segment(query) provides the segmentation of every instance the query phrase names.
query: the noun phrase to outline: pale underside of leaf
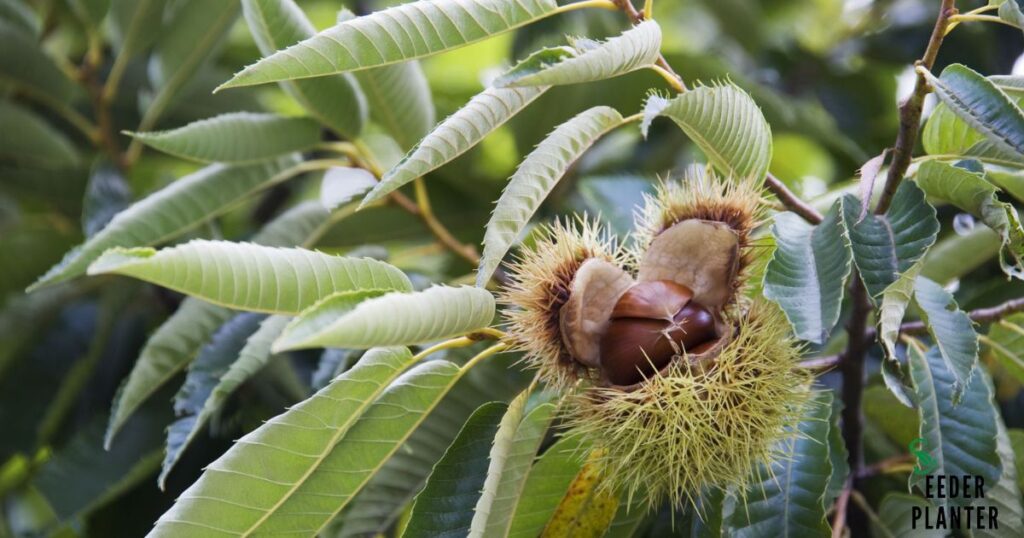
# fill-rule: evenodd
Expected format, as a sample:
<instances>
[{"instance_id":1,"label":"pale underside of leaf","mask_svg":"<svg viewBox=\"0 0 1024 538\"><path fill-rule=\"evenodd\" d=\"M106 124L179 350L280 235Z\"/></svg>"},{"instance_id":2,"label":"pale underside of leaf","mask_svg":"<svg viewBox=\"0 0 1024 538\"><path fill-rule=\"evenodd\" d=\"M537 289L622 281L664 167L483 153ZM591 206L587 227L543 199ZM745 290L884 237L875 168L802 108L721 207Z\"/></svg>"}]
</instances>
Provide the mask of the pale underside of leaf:
<instances>
[{"instance_id":1,"label":"pale underside of leaf","mask_svg":"<svg viewBox=\"0 0 1024 538\"><path fill-rule=\"evenodd\" d=\"M195 298L187 298L173 315L158 328L147 341L134 365L131 373L115 397L110 421L105 439L105 446L108 450L114 437L139 407L146 400L190 362L218 327L233 315L230 309L205 302ZM255 243L271 246L285 246L309 244L317 239L330 215L316 202L309 201L298 205L284 213L266 226L252 238Z\"/></svg>"},{"instance_id":2,"label":"pale underside of leaf","mask_svg":"<svg viewBox=\"0 0 1024 538\"><path fill-rule=\"evenodd\" d=\"M354 73L366 95L372 117L399 145L404 152L412 147L426 135L434 126L436 119L435 107L427 78L418 61L409 61L360 71Z\"/></svg>"},{"instance_id":3,"label":"pale underside of leaf","mask_svg":"<svg viewBox=\"0 0 1024 538\"><path fill-rule=\"evenodd\" d=\"M204 162L219 162L242 163L267 160L276 156L312 148L320 139L320 128L317 122L308 118L284 117L272 114L244 112L235 112L197 121L177 129L167 131L136 133L131 134L150 147L179 157Z\"/></svg>"},{"instance_id":4,"label":"pale underside of leaf","mask_svg":"<svg viewBox=\"0 0 1024 538\"><path fill-rule=\"evenodd\" d=\"M368 114L367 100L354 77L350 73L313 79L281 82L281 85L304 109L337 132L349 138L359 137ZM253 37L263 56L269 56L281 49L313 36L316 29L293 0L242 0L243 13Z\"/></svg>"},{"instance_id":5,"label":"pale underside of leaf","mask_svg":"<svg viewBox=\"0 0 1024 538\"><path fill-rule=\"evenodd\" d=\"M342 22L308 39L263 59L240 72L221 88L259 84L283 80L313 77L381 66L418 58L463 46L524 25L553 14L558 6L554 0L439 0L431 2L420 1L408 3Z\"/></svg>"},{"instance_id":6,"label":"pale underside of leaf","mask_svg":"<svg viewBox=\"0 0 1024 538\"><path fill-rule=\"evenodd\" d=\"M542 59L532 55L493 83L498 87L511 87L563 85L603 80L641 69L652 67L659 58L662 38L660 27L654 20L647 20L598 45L586 47L574 46L572 55L564 55L549 65Z\"/></svg>"},{"instance_id":7,"label":"pale underside of leaf","mask_svg":"<svg viewBox=\"0 0 1024 538\"><path fill-rule=\"evenodd\" d=\"M62 261L51 269L29 288L29 292L42 286L68 280L84 273L89 264L109 248L147 246L161 243L195 227L227 210L239 200L288 177L288 169L299 163L297 158L290 156L272 161L246 166L211 165L176 181L134 204L114 217L105 228L80 246L68 253Z\"/></svg>"},{"instance_id":8,"label":"pale underside of leaf","mask_svg":"<svg viewBox=\"0 0 1024 538\"><path fill-rule=\"evenodd\" d=\"M90 266L90 274L119 274L134 277L224 306L237 309L280 314L296 314L335 292L358 289L391 289L408 292L412 288L408 278L397 268L372 259L334 256L308 250L266 247L253 244L218 241L193 240L187 243L158 251L147 248L110 250Z\"/></svg>"},{"instance_id":9,"label":"pale underside of leaf","mask_svg":"<svg viewBox=\"0 0 1024 538\"><path fill-rule=\"evenodd\" d=\"M852 268L848 237L843 225L841 201L837 200L823 222L813 227L796 214L788 212L778 214L772 229L778 245L765 273L764 295L781 306L799 338L817 343L823 343L838 320L846 280Z\"/></svg>"},{"instance_id":10,"label":"pale underside of leaf","mask_svg":"<svg viewBox=\"0 0 1024 538\"><path fill-rule=\"evenodd\" d=\"M502 125L546 91L547 87L530 87L506 89L489 88L472 98L467 104L440 123L415 147L407 154L397 166L388 171L363 201L361 207L380 199L402 186L439 168L472 148L486 136Z\"/></svg>"},{"instance_id":11,"label":"pale underside of leaf","mask_svg":"<svg viewBox=\"0 0 1024 538\"><path fill-rule=\"evenodd\" d=\"M936 95L943 102L959 117L973 128L1001 147L1024 157L1024 113L1006 93L990 81L972 70L960 64L954 64L945 68L940 76L936 77L926 70L921 71L934 89Z\"/></svg>"},{"instance_id":12,"label":"pale underside of leaf","mask_svg":"<svg viewBox=\"0 0 1024 538\"><path fill-rule=\"evenodd\" d=\"M484 240L484 249L477 275L477 285L481 286L489 280L502 259L556 183L562 178L569 168L599 137L623 123L623 117L611 107L600 106L589 109L560 125L525 158L506 186L487 225Z\"/></svg>"},{"instance_id":13,"label":"pale underside of leaf","mask_svg":"<svg viewBox=\"0 0 1024 538\"><path fill-rule=\"evenodd\" d=\"M417 293L391 293L378 297L352 297L349 293L327 299L302 312L289 326L274 347L277 351L310 347L366 348L383 345L399 345L425 343L463 334L489 326L494 316L495 304L493 296L489 291L474 287L453 287L436 286Z\"/></svg>"},{"instance_id":14,"label":"pale underside of leaf","mask_svg":"<svg viewBox=\"0 0 1024 538\"><path fill-rule=\"evenodd\" d=\"M771 130L758 106L745 91L732 84L696 87L666 102L664 98L653 96L644 111L644 123L648 124L655 116L666 116L672 119L701 150L718 170L739 180L760 181L767 172L772 153L772 141Z\"/></svg>"}]
</instances>

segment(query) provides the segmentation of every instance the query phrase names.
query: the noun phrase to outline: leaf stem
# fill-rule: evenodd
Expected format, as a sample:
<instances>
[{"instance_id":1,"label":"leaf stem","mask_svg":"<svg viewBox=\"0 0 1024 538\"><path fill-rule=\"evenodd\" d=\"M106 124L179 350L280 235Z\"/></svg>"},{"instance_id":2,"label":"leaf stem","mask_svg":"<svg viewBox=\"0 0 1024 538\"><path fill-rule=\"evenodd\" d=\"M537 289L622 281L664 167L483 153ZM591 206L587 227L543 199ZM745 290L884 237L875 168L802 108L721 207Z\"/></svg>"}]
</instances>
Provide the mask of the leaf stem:
<instances>
[{"instance_id":1,"label":"leaf stem","mask_svg":"<svg viewBox=\"0 0 1024 538\"><path fill-rule=\"evenodd\" d=\"M654 71L660 75L676 92L681 93L685 91L680 78L676 75L660 65L656 64L649 67Z\"/></svg>"},{"instance_id":2,"label":"leaf stem","mask_svg":"<svg viewBox=\"0 0 1024 538\"><path fill-rule=\"evenodd\" d=\"M968 317L973 321L980 324L996 322L1012 314L1024 311L1024 297L1013 299L992 307L972 310L967 313ZM915 321L902 324L900 330L901 333L908 334L923 334L927 330L925 324L921 321Z\"/></svg>"},{"instance_id":3,"label":"leaf stem","mask_svg":"<svg viewBox=\"0 0 1024 538\"><path fill-rule=\"evenodd\" d=\"M499 343L489 347L467 361L462 367L462 371L467 371L485 359L503 351L510 346L506 343Z\"/></svg>"},{"instance_id":4,"label":"leaf stem","mask_svg":"<svg viewBox=\"0 0 1024 538\"><path fill-rule=\"evenodd\" d=\"M417 177L414 182L417 206L419 210L419 215L429 229L441 243L473 265L478 265L480 261L479 255L474 247L462 243L452 235L449 231L434 215L424 181L422 177Z\"/></svg>"},{"instance_id":5,"label":"leaf stem","mask_svg":"<svg viewBox=\"0 0 1024 538\"><path fill-rule=\"evenodd\" d=\"M611 0L584 0L582 1L568 4L558 7L552 14L558 14L589 8L595 8L609 10L615 10L619 9L618 5Z\"/></svg>"},{"instance_id":6,"label":"leaf stem","mask_svg":"<svg viewBox=\"0 0 1024 538\"><path fill-rule=\"evenodd\" d=\"M416 202L396 191L388 195L392 202L407 212L420 218L435 238L444 246L473 265L479 264L479 256L473 246L462 243L452 235L450 231L438 220L433 212L423 178L416 178L415 183ZM385 171L372 159L372 151L360 140L349 142L324 143L322 147L343 153L348 156L358 165L372 173L379 181Z\"/></svg>"},{"instance_id":7,"label":"leaf stem","mask_svg":"<svg viewBox=\"0 0 1024 538\"><path fill-rule=\"evenodd\" d=\"M886 213L899 185L911 162L912 154L917 140L924 100L930 89L924 76L919 71L911 96L899 106L899 128L884 188L875 210L876 215ZM942 0L934 28L923 56L915 65L930 70L934 64L951 18L957 14L954 0Z\"/></svg>"},{"instance_id":8,"label":"leaf stem","mask_svg":"<svg viewBox=\"0 0 1024 538\"><path fill-rule=\"evenodd\" d=\"M987 15L974 15L967 13L969 14L954 15L949 18L950 23L945 32L947 36L960 22L991 22L1006 25L1017 28L1017 26L997 16Z\"/></svg>"},{"instance_id":9,"label":"leaf stem","mask_svg":"<svg viewBox=\"0 0 1024 538\"><path fill-rule=\"evenodd\" d=\"M631 0L613 0L613 4L620 10L623 11L633 24L638 24L651 17L651 14L647 12L648 5L645 3L645 11L641 12L637 11ZM663 69L671 78L675 79L675 83L671 83L674 89L680 93L687 91L687 87L682 79L672 68L663 55L659 54L656 65Z\"/></svg>"},{"instance_id":10,"label":"leaf stem","mask_svg":"<svg viewBox=\"0 0 1024 538\"><path fill-rule=\"evenodd\" d=\"M477 340L464 336L438 343L422 350L413 357L413 361L418 361L436 352L448 349L466 347L476 343Z\"/></svg>"}]
</instances>

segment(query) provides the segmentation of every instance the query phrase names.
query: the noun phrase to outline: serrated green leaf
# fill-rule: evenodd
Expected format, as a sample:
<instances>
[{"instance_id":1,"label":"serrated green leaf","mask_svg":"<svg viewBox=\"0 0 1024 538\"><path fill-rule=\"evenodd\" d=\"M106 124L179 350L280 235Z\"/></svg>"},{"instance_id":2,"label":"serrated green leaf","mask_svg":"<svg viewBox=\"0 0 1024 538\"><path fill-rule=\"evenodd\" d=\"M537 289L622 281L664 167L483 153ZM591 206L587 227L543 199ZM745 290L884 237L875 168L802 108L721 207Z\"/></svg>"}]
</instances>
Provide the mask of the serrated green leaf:
<instances>
[{"instance_id":1,"label":"serrated green leaf","mask_svg":"<svg viewBox=\"0 0 1024 538\"><path fill-rule=\"evenodd\" d=\"M383 348L367 353L357 365L310 398L264 424L241 439L220 458L208 466L202 477L180 496L173 507L160 518L150 536L203 536L273 534L315 535L353 497L382 463L394 452L458 379L462 370L447 361L431 361L398 375L413 363L413 356L405 348Z\"/></svg>"},{"instance_id":2,"label":"serrated green leaf","mask_svg":"<svg viewBox=\"0 0 1024 538\"><path fill-rule=\"evenodd\" d=\"M1001 474L1001 464L996 451L997 420L992 393L983 376L988 375L980 368L967 385L961 403L954 404L953 386L959 381L949 369L936 347L925 352L913 345L908 350L911 376L913 380L919 409L920 425L919 436L925 440L923 448L936 462L930 475L970 475L982 477L986 484L996 484ZM940 506L971 504L971 499L960 497L935 499ZM912 474L909 483L923 488L925 475Z\"/></svg>"},{"instance_id":3,"label":"serrated green leaf","mask_svg":"<svg viewBox=\"0 0 1024 538\"><path fill-rule=\"evenodd\" d=\"M144 402L188 363L218 328L232 316L231 310L194 299L187 299L170 318L155 331L142 350L128 378L115 396L111 416L104 443L108 449L112 446L114 438Z\"/></svg>"},{"instance_id":4,"label":"serrated green leaf","mask_svg":"<svg viewBox=\"0 0 1024 538\"><path fill-rule=\"evenodd\" d=\"M436 112L428 81L418 61L410 61L356 72L355 75L367 98L370 108L371 117L397 142L403 151L410 149L433 129L436 119Z\"/></svg>"},{"instance_id":5,"label":"serrated green leaf","mask_svg":"<svg viewBox=\"0 0 1024 538\"><path fill-rule=\"evenodd\" d=\"M535 538L541 533L583 465L583 459L587 451L579 436L562 438L552 446L538 459L529 472L508 535L515 538Z\"/></svg>"},{"instance_id":6,"label":"serrated green leaf","mask_svg":"<svg viewBox=\"0 0 1024 538\"><path fill-rule=\"evenodd\" d=\"M510 405L494 437L489 456L490 464L486 472L486 480L482 486L482 492L475 506L468 536L476 538L507 536L532 463L553 417L555 406L549 403L539 405L527 414L526 407L531 392L527 390L521 393Z\"/></svg>"},{"instance_id":7,"label":"serrated green leaf","mask_svg":"<svg viewBox=\"0 0 1024 538\"><path fill-rule=\"evenodd\" d=\"M738 506L730 519L730 536L830 536L830 529L826 517L825 498L832 475L828 442L832 404L832 392L817 392L805 405L805 416L794 435L781 443L782 455L771 465L771 469L762 469L758 482L748 487L746 494L746 507Z\"/></svg>"},{"instance_id":8,"label":"serrated green leaf","mask_svg":"<svg viewBox=\"0 0 1024 538\"><path fill-rule=\"evenodd\" d=\"M506 186L487 225L484 240L484 249L477 275L477 285L481 286L489 280L500 262L545 198L574 162L602 135L623 123L623 118L616 110L604 105L586 110L560 125L537 146L523 161Z\"/></svg>"},{"instance_id":9,"label":"serrated green leaf","mask_svg":"<svg viewBox=\"0 0 1024 538\"><path fill-rule=\"evenodd\" d=\"M860 201L850 194L843 197L844 218L851 242L854 263L873 301L915 263L924 256L928 249L935 241L939 228L935 209L926 202L924 194L913 182L904 181L899 186L889 209L885 215L877 215L870 213L860 220Z\"/></svg>"},{"instance_id":10,"label":"serrated green leaf","mask_svg":"<svg viewBox=\"0 0 1024 538\"><path fill-rule=\"evenodd\" d=\"M51 105L65 106L81 96L81 91L75 83L69 79L31 34L26 33L12 21L0 18L0 82L11 84L36 98L44 101Z\"/></svg>"},{"instance_id":11,"label":"serrated green leaf","mask_svg":"<svg viewBox=\"0 0 1024 538\"><path fill-rule=\"evenodd\" d=\"M109 248L147 246L167 241L201 224L225 211L239 200L286 179L297 173L298 160L292 156L272 161L246 166L211 165L180 179L139 201L113 218L105 228L80 246L68 253L62 261L51 269L30 287L28 291L74 278L84 273L89 264Z\"/></svg>"},{"instance_id":12,"label":"serrated green leaf","mask_svg":"<svg viewBox=\"0 0 1024 538\"><path fill-rule=\"evenodd\" d=\"M331 534L337 538L363 537L386 532L404 515L410 503L423 486L433 468L459 433L461 427L477 408L487 402L510 399L528 383L531 377L511 366L518 359L510 354L493 358L472 368L452 389L408 439L401 450L392 455L346 508L339 518L343 525L340 532Z\"/></svg>"},{"instance_id":13,"label":"serrated green leaf","mask_svg":"<svg viewBox=\"0 0 1024 538\"><path fill-rule=\"evenodd\" d=\"M361 132L368 114L366 98L354 77L348 73L343 75L321 77L315 80L283 81L281 85L305 110L337 132L348 138L357 138ZM313 36L316 30L293 0L242 0L243 13L253 37L263 56L269 56L281 49Z\"/></svg>"},{"instance_id":14,"label":"serrated green leaf","mask_svg":"<svg viewBox=\"0 0 1024 538\"><path fill-rule=\"evenodd\" d=\"M1018 481L1018 473L1011 439L1002 418L996 414L996 450L1001 466L1001 473L997 482L991 485L986 483L984 489L984 497L977 498L971 504L988 514L991 506L998 510L998 529L994 524L982 529L972 531L971 536L998 538L1004 536L1024 536L1024 506L1022 506L1022 496ZM982 378L988 384L990 393L995 393L987 376Z\"/></svg>"},{"instance_id":15,"label":"serrated green leaf","mask_svg":"<svg viewBox=\"0 0 1024 538\"><path fill-rule=\"evenodd\" d=\"M917 173L917 183L928 195L951 203L975 216L1000 235L1002 242L1000 254L1000 264L1004 272L1010 276L1024 279L1024 229L1021 225L1017 211L1011 204L1000 202L997 197L998 188L987 181L980 175L959 167L936 161L928 161L921 165Z\"/></svg>"},{"instance_id":16,"label":"serrated green leaf","mask_svg":"<svg viewBox=\"0 0 1024 538\"><path fill-rule=\"evenodd\" d=\"M828 445L831 474L824 501L827 511L841 494L843 488L846 484L850 474L849 453L844 441L840 421L843 409L845 405L841 400L833 396L831 415L829 422Z\"/></svg>"},{"instance_id":17,"label":"serrated green leaf","mask_svg":"<svg viewBox=\"0 0 1024 538\"><path fill-rule=\"evenodd\" d=\"M1009 96L990 81L972 70L960 64L952 64L944 69L940 76L936 77L924 69L923 73L939 99L944 103L962 120L1004 150L1024 157L1024 112L1011 100Z\"/></svg>"},{"instance_id":18,"label":"serrated green leaf","mask_svg":"<svg viewBox=\"0 0 1024 538\"><path fill-rule=\"evenodd\" d=\"M417 178L435 170L469 150L547 90L546 86L525 88L505 89L489 88L472 98L467 104L440 123L407 154L398 165L388 171L362 202L361 207L377 200Z\"/></svg>"},{"instance_id":19,"label":"serrated green leaf","mask_svg":"<svg viewBox=\"0 0 1024 538\"><path fill-rule=\"evenodd\" d=\"M320 202L327 210L332 210L349 202L378 183L373 174L362 168L340 167L332 167L326 171L321 182L320 197Z\"/></svg>"},{"instance_id":20,"label":"serrated green leaf","mask_svg":"<svg viewBox=\"0 0 1024 538\"><path fill-rule=\"evenodd\" d=\"M493 295L487 290L469 286L457 287L434 286L424 291L412 293L390 293L377 297L347 293L331 296L300 313L274 345L276 351L313 347L366 348L383 345L401 345L425 343L468 333L488 326L494 317L495 303Z\"/></svg>"},{"instance_id":21,"label":"serrated green leaf","mask_svg":"<svg viewBox=\"0 0 1024 538\"><path fill-rule=\"evenodd\" d=\"M140 353L131 372L115 397L104 445L109 449L115 436L139 407L145 401L192 360L216 329L229 319L233 313L230 309L210 304L194 298L187 298L173 315L152 334ZM315 202L304 202L287 211L267 225L252 238L255 243L271 246L307 245L316 241L329 221L329 214Z\"/></svg>"},{"instance_id":22,"label":"serrated green leaf","mask_svg":"<svg viewBox=\"0 0 1024 538\"><path fill-rule=\"evenodd\" d=\"M720 172L738 179L761 180L767 172L772 157L772 137L770 128L758 106L745 91L732 84L696 87L669 100L656 96L649 98L644 111L644 125L648 125L655 117L664 116L671 118L700 149Z\"/></svg>"},{"instance_id":23,"label":"serrated green leaf","mask_svg":"<svg viewBox=\"0 0 1024 538\"><path fill-rule=\"evenodd\" d=\"M931 155L944 155L951 156L972 154L980 157L984 156L984 147L985 135L972 128L969 124L956 115L945 103L940 102L929 116L921 135L922 144L926 152ZM992 76L987 79L1006 93L1019 106L1024 99L1024 86L1020 77ZM1011 160L1017 160L1021 158L1012 152L1003 151L1004 157L1008 155Z\"/></svg>"},{"instance_id":24,"label":"serrated green leaf","mask_svg":"<svg viewBox=\"0 0 1024 538\"><path fill-rule=\"evenodd\" d=\"M558 6L554 0L481 0L469 3L458 0L440 0L432 2L419 1L397 6L340 23L302 42L261 60L246 68L221 87L225 88L311 77L377 67L422 57L463 46L530 23L555 13Z\"/></svg>"},{"instance_id":25,"label":"serrated green leaf","mask_svg":"<svg viewBox=\"0 0 1024 538\"><path fill-rule=\"evenodd\" d=\"M514 87L563 85L603 80L641 69L652 67L659 58L662 37L660 26L653 20L646 20L617 36L597 44L583 40L576 40L570 48L560 48L556 57L552 58L547 53L550 49L546 49L533 54L494 81L495 87Z\"/></svg>"},{"instance_id":26,"label":"serrated green leaf","mask_svg":"<svg viewBox=\"0 0 1024 538\"><path fill-rule=\"evenodd\" d=\"M130 276L231 308L269 313L296 314L336 292L351 290L387 289L410 292L412 286L405 274L391 265L367 258L349 258L300 249L275 248L246 243L194 240L187 243L158 251L152 248L110 249L89 266L89 274L118 274Z\"/></svg>"},{"instance_id":27,"label":"serrated green leaf","mask_svg":"<svg viewBox=\"0 0 1024 538\"><path fill-rule=\"evenodd\" d=\"M12 160L24 166L47 168L69 168L77 165L79 161L78 153L69 139L59 130L53 127L43 119L28 109L21 107L10 101L0 101L0 125L4 126L0 133L0 157Z\"/></svg>"},{"instance_id":28,"label":"serrated green leaf","mask_svg":"<svg viewBox=\"0 0 1024 538\"><path fill-rule=\"evenodd\" d=\"M789 212L777 214L772 230L777 246L764 276L764 296L780 305L793 327L798 338L820 344L827 340L830 332L838 320L846 282L852 267L849 239L843 224L842 203L838 199L823 221L817 225L809 224L796 214Z\"/></svg>"},{"instance_id":29,"label":"serrated green leaf","mask_svg":"<svg viewBox=\"0 0 1024 538\"><path fill-rule=\"evenodd\" d=\"M199 420L198 415L211 395L214 387L230 366L238 357L247 340L258 330L266 316L252 313L240 313L220 327L189 366L184 382L174 398L174 408L176 419L168 426L165 456L158 479L158 483L162 490L165 486L167 477L203 425Z\"/></svg>"},{"instance_id":30,"label":"serrated green leaf","mask_svg":"<svg viewBox=\"0 0 1024 538\"><path fill-rule=\"evenodd\" d=\"M923 265L923 260L920 260L900 275L898 279L887 287L883 293L878 315L878 338L883 348L885 356L882 371L883 380L886 386L899 401L908 407L913 407L912 399L908 393L904 376L897 358L896 345L902 323L908 306L913 298L915 285Z\"/></svg>"},{"instance_id":31,"label":"serrated green leaf","mask_svg":"<svg viewBox=\"0 0 1024 538\"><path fill-rule=\"evenodd\" d=\"M1024 384L1024 314L1014 314L993 324L987 336L982 339L983 344L990 348L998 361L1007 371Z\"/></svg>"},{"instance_id":32,"label":"serrated green leaf","mask_svg":"<svg viewBox=\"0 0 1024 538\"><path fill-rule=\"evenodd\" d=\"M488 456L492 442L508 406L502 403L492 402L479 407L464 425L458 436L432 471L423 490L416 497L403 537L462 537L469 532L473 514L470 507L477 502L487 476Z\"/></svg>"},{"instance_id":33,"label":"serrated green leaf","mask_svg":"<svg viewBox=\"0 0 1024 538\"><path fill-rule=\"evenodd\" d=\"M960 310L953 296L939 285L920 276L916 281L914 289L914 299L920 310L922 319L935 342L936 347L954 381L952 389L954 402L959 402L963 390L971 376L978 357L978 341L972 322L965 312Z\"/></svg>"},{"instance_id":34,"label":"serrated green leaf","mask_svg":"<svg viewBox=\"0 0 1024 538\"><path fill-rule=\"evenodd\" d=\"M266 160L289 153L310 149L320 141L320 129L318 123L308 118L284 117L272 114L236 112L194 122L174 130L130 134L150 147L182 158L205 162L247 163Z\"/></svg>"}]
</instances>

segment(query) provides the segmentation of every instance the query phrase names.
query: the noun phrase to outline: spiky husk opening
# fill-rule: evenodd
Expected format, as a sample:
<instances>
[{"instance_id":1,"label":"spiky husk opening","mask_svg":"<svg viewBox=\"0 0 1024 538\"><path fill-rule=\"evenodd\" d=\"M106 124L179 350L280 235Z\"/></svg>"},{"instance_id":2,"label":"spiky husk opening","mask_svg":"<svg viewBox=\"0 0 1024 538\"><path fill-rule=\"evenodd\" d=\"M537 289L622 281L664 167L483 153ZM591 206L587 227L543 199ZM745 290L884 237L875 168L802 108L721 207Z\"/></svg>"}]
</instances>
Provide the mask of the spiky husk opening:
<instances>
[{"instance_id":1,"label":"spiky husk opening","mask_svg":"<svg viewBox=\"0 0 1024 538\"><path fill-rule=\"evenodd\" d=\"M601 462L608 486L632 495L644 492L652 507L666 498L678 507L691 502L703 487L744 489L759 463L772 461L777 444L800 420L800 410L807 397L810 376L796 366L800 352L781 313L771 305L762 301L752 303L745 315L735 316L736 335L705 372L690 372L681 360L631 393L611 388L590 388L572 396L566 418L576 434L584 436L605 452Z\"/></svg>"},{"instance_id":2,"label":"spiky husk opening","mask_svg":"<svg viewBox=\"0 0 1024 538\"><path fill-rule=\"evenodd\" d=\"M631 260L634 266L658 235L675 224L685 220L694 219L725 223L737 234L741 255L733 285L739 290L744 279L745 271L757 255L756 244L752 241L751 233L765 218L767 207L762 186L751 181L733 180L719 176L710 166L693 165L687 168L680 179L663 181L653 195L645 195L644 207L636 214L634 238Z\"/></svg>"},{"instance_id":3,"label":"spiky husk opening","mask_svg":"<svg viewBox=\"0 0 1024 538\"><path fill-rule=\"evenodd\" d=\"M597 221L590 221L583 217L572 221L558 222L537 231L534 246L523 249L516 260L507 266L510 283L499 293L498 302L509 307L505 311L508 337L515 349L524 352L524 360L537 371L541 379L553 387L564 388L574 386L579 379L593 380L593 374L569 355L561 337L559 315L562 307L568 299L573 279L583 262L592 257L620 265L622 256L610 234L603 230Z\"/></svg>"}]
</instances>

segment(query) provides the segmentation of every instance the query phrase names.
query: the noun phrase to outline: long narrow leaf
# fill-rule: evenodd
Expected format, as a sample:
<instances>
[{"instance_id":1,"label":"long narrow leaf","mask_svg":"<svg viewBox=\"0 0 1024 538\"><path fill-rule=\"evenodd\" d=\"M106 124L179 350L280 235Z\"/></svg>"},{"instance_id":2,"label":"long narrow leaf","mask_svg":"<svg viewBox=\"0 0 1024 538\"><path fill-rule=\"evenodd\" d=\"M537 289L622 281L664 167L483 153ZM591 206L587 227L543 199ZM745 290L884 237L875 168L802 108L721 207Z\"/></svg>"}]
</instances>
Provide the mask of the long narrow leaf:
<instances>
[{"instance_id":1,"label":"long narrow leaf","mask_svg":"<svg viewBox=\"0 0 1024 538\"><path fill-rule=\"evenodd\" d=\"M450 288L437 286L417 293L391 293L378 297L378 292L344 293L326 299L301 313L287 328L273 348L278 351L301 348L317 347L367 348L384 345L409 345L429 342L463 334L489 326L494 316L495 304L493 296L489 291L473 287Z\"/></svg>"},{"instance_id":2,"label":"long narrow leaf","mask_svg":"<svg viewBox=\"0 0 1024 538\"><path fill-rule=\"evenodd\" d=\"M193 240L185 244L157 251L151 248L111 249L90 266L90 274L120 274L137 278L231 308L271 313L295 314L336 292L361 289L389 289L401 291L411 291L411 285L404 273L385 263L370 259L334 256L308 250L265 247L253 244L218 241Z\"/></svg>"},{"instance_id":3,"label":"long narrow leaf","mask_svg":"<svg viewBox=\"0 0 1024 538\"><path fill-rule=\"evenodd\" d=\"M349 138L354 138L360 135L368 113L366 99L354 77L348 73L343 75L321 77L315 80L285 81L280 84L306 111L339 133ZM243 13L253 37L263 56L269 56L281 49L313 36L316 30L293 0L242 0Z\"/></svg>"},{"instance_id":4,"label":"long narrow leaf","mask_svg":"<svg viewBox=\"0 0 1024 538\"><path fill-rule=\"evenodd\" d=\"M546 86L516 89L502 89L490 88L477 95L468 103L439 124L393 168L386 173L381 180L363 200L361 207L380 199L411 181L441 167L472 148L486 136L502 125L547 90Z\"/></svg>"},{"instance_id":5,"label":"long narrow leaf","mask_svg":"<svg viewBox=\"0 0 1024 538\"><path fill-rule=\"evenodd\" d=\"M603 134L622 124L623 119L617 111L609 107L600 106L586 110L559 126L524 159L504 190L487 225L484 240L484 249L477 275L477 285L481 286L488 281L502 259L546 197L572 164Z\"/></svg>"},{"instance_id":6,"label":"long narrow leaf","mask_svg":"<svg viewBox=\"0 0 1024 538\"><path fill-rule=\"evenodd\" d=\"M211 165L176 181L136 203L113 218L105 228L80 246L68 253L62 261L51 269L30 287L29 291L48 285L68 280L84 273L87 267L106 250L113 247L130 247L154 245L168 240L203 223L225 211L239 200L287 178L294 172L287 171L299 162L294 156L246 166Z\"/></svg>"},{"instance_id":7,"label":"long narrow leaf","mask_svg":"<svg viewBox=\"0 0 1024 538\"><path fill-rule=\"evenodd\" d=\"M598 43L583 39L574 40L572 47L564 47L557 49L545 49L533 54L493 82L496 87L515 87L563 85L603 80L641 69L652 67L659 57L662 37L660 26L653 20L647 20L604 42Z\"/></svg>"},{"instance_id":8,"label":"long narrow leaf","mask_svg":"<svg viewBox=\"0 0 1024 538\"><path fill-rule=\"evenodd\" d=\"M213 536L228 533L244 536L279 533L314 535L351 497L379 464L392 453L456 378L459 369L446 361L432 361L399 376L414 360L408 349L377 349L365 355L357 365L316 394L243 437L220 458L208 466L203 475L179 497L174 506L160 518L150 536Z\"/></svg>"},{"instance_id":9,"label":"long narrow leaf","mask_svg":"<svg viewBox=\"0 0 1024 538\"><path fill-rule=\"evenodd\" d=\"M241 163L267 160L280 155L309 149L320 140L319 126L315 121L305 118L290 118L269 114L237 112L204 119L170 131L137 133L131 134L150 147L179 157L204 162L218 162Z\"/></svg>"},{"instance_id":10,"label":"long narrow leaf","mask_svg":"<svg viewBox=\"0 0 1024 538\"><path fill-rule=\"evenodd\" d=\"M669 100L656 96L649 98L645 108L642 129L645 134L652 119L661 116L666 116L672 119L701 150L718 170L737 179L761 180L767 172L772 154L772 137L770 128L758 106L745 91L732 84L710 86L700 86Z\"/></svg>"},{"instance_id":11,"label":"long narrow leaf","mask_svg":"<svg viewBox=\"0 0 1024 538\"><path fill-rule=\"evenodd\" d=\"M381 66L418 58L463 46L518 27L551 15L558 9L554 0L479 0L471 2L466 0L438 0L431 2L421 0L401 5L342 22L302 42L261 60L243 70L221 87L225 88L320 76Z\"/></svg>"}]
</instances>

